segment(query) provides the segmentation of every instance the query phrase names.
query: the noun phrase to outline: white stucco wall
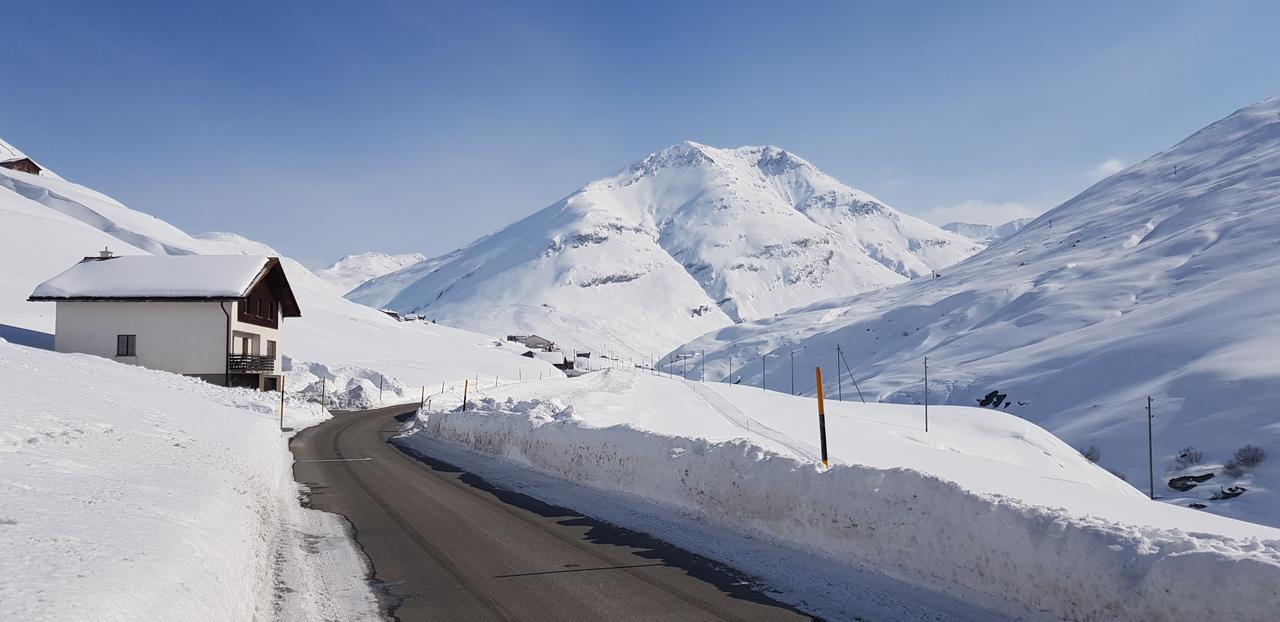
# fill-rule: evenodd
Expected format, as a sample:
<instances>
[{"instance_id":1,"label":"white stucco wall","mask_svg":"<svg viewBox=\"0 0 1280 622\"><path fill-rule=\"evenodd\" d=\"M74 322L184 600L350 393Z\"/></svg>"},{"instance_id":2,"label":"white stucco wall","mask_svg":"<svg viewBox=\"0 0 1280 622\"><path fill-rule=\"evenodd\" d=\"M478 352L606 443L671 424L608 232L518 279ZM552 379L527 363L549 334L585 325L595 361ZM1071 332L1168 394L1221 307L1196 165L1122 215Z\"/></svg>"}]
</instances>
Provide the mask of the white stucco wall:
<instances>
[{"instance_id":1,"label":"white stucco wall","mask_svg":"<svg viewBox=\"0 0 1280 622\"><path fill-rule=\"evenodd\" d=\"M228 345L234 345L233 353L241 354L239 340L227 343L227 320L218 302L58 302L56 312L55 350L59 352L75 352L92 354L131 364L189 375L215 375L225 373ZM255 336L254 345L248 354L266 354L266 340L277 341L275 372L279 374L281 347L278 330L237 321L236 303L229 302L224 304L232 319L232 331ZM136 357L117 357L117 335L136 334Z\"/></svg>"}]
</instances>

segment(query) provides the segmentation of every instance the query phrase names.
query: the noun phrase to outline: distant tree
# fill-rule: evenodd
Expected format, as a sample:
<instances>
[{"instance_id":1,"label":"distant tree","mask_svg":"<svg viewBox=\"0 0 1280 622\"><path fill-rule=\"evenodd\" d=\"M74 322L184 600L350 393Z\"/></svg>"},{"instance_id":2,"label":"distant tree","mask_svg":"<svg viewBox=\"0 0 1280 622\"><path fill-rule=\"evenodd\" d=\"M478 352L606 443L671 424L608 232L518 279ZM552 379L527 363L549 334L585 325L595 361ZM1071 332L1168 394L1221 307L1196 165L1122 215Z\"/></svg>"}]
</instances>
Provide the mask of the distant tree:
<instances>
[{"instance_id":1,"label":"distant tree","mask_svg":"<svg viewBox=\"0 0 1280 622\"><path fill-rule=\"evenodd\" d=\"M1101 456L1101 452L1096 445L1091 445L1081 453L1084 458L1090 462L1095 464L1099 462Z\"/></svg>"},{"instance_id":2,"label":"distant tree","mask_svg":"<svg viewBox=\"0 0 1280 622\"><path fill-rule=\"evenodd\" d=\"M1227 462L1224 466L1223 470L1229 476L1237 478L1242 476L1246 470L1240 463L1233 459Z\"/></svg>"},{"instance_id":3,"label":"distant tree","mask_svg":"<svg viewBox=\"0 0 1280 622\"><path fill-rule=\"evenodd\" d=\"M1238 449L1234 454L1234 461L1247 468L1253 468L1265 460L1266 454L1262 448L1251 445L1246 445Z\"/></svg>"},{"instance_id":4,"label":"distant tree","mask_svg":"<svg viewBox=\"0 0 1280 622\"><path fill-rule=\"evenodd\" d=\"M1179 469L1184 469L1196 465L1201 464L1203 460L1203 452L1193 447L1189 446L1184 448L1180 451L1175 459L1175 466Z\"/></svg>"}]
</instances>

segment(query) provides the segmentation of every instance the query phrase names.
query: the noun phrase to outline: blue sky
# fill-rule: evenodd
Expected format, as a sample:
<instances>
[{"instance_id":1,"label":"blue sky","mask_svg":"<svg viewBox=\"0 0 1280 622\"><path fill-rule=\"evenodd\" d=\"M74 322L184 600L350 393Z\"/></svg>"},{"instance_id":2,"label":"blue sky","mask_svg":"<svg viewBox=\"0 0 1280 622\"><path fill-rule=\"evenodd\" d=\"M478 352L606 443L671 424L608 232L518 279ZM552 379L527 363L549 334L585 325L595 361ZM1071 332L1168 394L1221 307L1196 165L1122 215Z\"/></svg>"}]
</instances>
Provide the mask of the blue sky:
<instances>
[{"instance_id":1,"label":"blue sky","mask_svg":"<svg viewBox=\"0 0 1280 622\"><path fill-rule=\"evenodd\" d=\"M1280 94L1280 2L1011 2L975 3L738 2L550 3L303 2L133 3L54 1L11 4L0 27L5 49L0 136L66 176L193 232L234 230L314 265L360 251L443 253L555 201L589 181L685 138L714 145L773 144L791 150L850 185L867 190L899 209L940 221L954 217L992 221L1049 208L1085 188L1107 170L1142 159L1244 105Z\"/></svg>"}]
</instances>

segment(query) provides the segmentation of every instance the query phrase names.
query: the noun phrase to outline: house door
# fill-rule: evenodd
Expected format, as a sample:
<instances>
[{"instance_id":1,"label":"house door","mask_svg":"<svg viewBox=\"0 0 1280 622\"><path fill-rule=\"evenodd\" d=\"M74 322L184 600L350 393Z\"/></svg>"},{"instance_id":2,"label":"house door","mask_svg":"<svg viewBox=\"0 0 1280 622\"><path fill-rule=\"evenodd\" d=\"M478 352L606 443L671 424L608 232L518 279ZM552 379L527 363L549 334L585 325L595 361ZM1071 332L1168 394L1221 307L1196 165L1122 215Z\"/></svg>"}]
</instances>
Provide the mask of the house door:
<instances>
[{"instance_id":1,"label":"house door","mask_svg":"<svg viewBox=\"0 0 1280 622\"><path fill-rule=\"evenodd\" d=\"M262 385L261 390L266 391L277 391L279 384L278 378L274 376L267 376L262 378Z\"/></svg>"}]
</instances>

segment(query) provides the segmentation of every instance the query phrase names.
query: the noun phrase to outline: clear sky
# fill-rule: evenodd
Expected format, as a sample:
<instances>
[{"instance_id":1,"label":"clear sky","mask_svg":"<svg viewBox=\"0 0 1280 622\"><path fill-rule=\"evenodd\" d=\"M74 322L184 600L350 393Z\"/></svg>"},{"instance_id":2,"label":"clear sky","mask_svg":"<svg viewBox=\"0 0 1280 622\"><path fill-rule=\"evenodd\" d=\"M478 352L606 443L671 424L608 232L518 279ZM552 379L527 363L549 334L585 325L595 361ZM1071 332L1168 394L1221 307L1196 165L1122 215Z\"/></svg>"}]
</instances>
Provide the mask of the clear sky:
<instances>
[{"instance_id":1,"label":"clear sky","mask_svg":"<svg viewBox=\"0 0 1280 622\"><path fill-rule=\"evenodd\" d=\"M1280 2L576 2L112 2L6 2L0 27L5 54L0 63L0 136L62 174L194 233L219 229L241 233L315 266L363 250L441 254L553 202L586 183L685 138L721 147L769 143L793 151L841 180L939 224L953 218L993 222L1046 210L1083 189L1107 171L1140 160L1244 105L1280 94Z\"/></svg>"}]
</instances>

